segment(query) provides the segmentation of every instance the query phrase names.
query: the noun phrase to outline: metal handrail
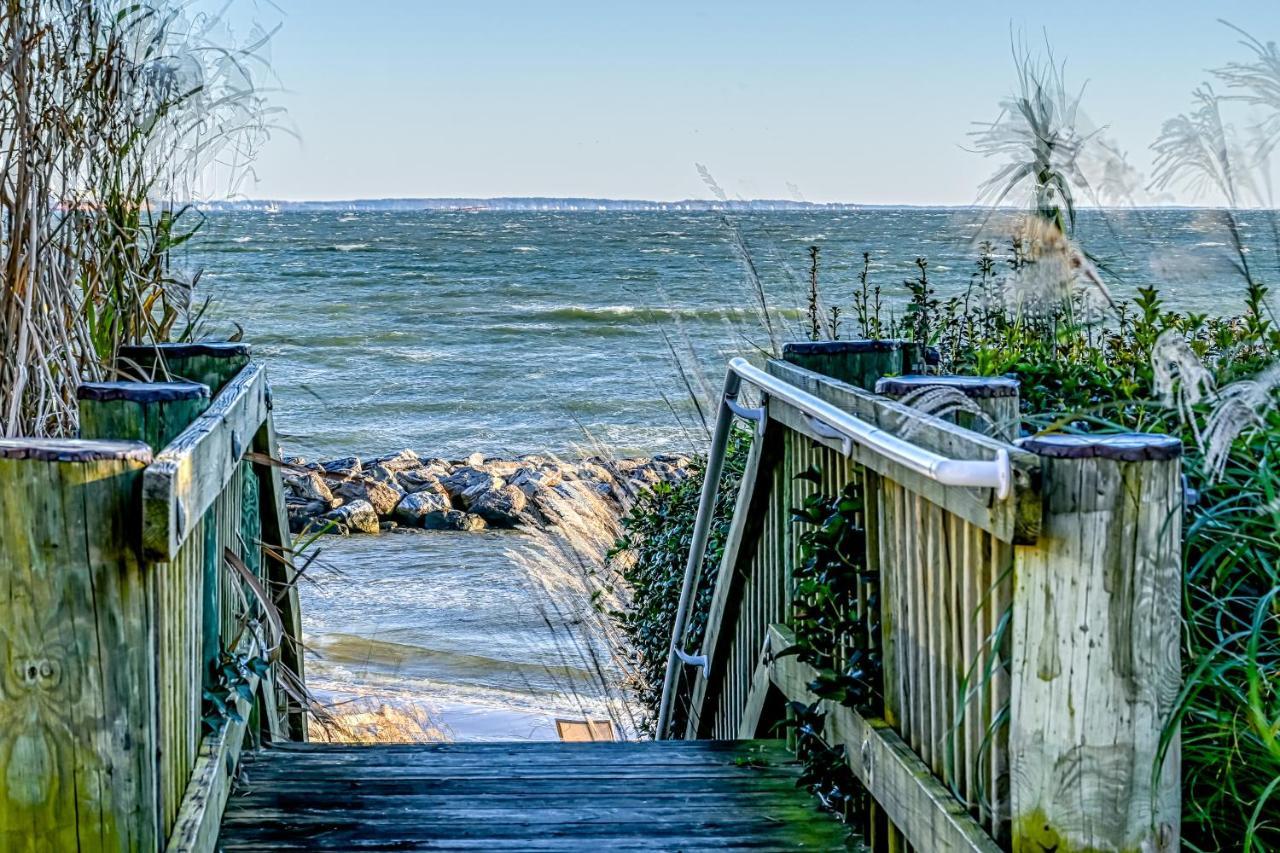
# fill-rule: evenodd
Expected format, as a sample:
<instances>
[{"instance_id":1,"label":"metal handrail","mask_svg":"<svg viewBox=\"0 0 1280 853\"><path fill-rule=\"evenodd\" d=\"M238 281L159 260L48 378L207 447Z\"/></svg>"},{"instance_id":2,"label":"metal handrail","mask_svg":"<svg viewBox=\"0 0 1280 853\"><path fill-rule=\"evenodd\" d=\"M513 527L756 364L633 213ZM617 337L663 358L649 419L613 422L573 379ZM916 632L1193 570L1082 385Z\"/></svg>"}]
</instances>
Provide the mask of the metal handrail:
<instances>
[{"instance_id":1,"label":"metal handrail","mask_svg":"<svg viewBox=\"0 0 1280 853\"><path fill-rule=\"evenodd\" d=\"M680 663L701 666L707 674L711 664L706 655L690 655L682 648L694 586L703 562L730 429L735 415L759 421L757 440L767 419L758 414L760 410L743 408L736 400L744 381L760 389L767 396L783 401L805 414L813 430L824 437L842 440L842 454L850 456L855 443L905 468L946 486L992 488L998 500L1008 499L1012 491L1012 470L1007 450L997 449L995 460L958 460L945 457L902 439L756 367L739 357L730 360L710 447L698 509L671 640L655 736L659 739L667 739Z\"/></svg>"}]
</instances>

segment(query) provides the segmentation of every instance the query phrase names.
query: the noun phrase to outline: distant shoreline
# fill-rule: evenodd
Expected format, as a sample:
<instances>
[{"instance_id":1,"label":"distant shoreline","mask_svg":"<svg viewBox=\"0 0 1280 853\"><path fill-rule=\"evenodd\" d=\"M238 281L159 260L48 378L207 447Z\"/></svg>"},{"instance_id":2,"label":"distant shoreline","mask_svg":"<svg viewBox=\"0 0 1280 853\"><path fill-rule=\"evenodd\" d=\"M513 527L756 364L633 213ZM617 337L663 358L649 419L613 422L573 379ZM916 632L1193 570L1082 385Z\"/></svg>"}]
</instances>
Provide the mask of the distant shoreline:
<instances>
[{"instance_id":1,"label":"distant shoreline","mask_svg":"<svg viewBox=\"0 0 1280 853\"><path fill-rule=\"evenodd\" d=\"M531 197L497 197L493 198L403 198L299 201L260 199L190 202L197 209L208 212L252 212L275 213L298 212L581 212L701 212L724 213L779 212L815 213L908 210L913 211L941 211L990 210L982 205L891 205L838 202L821 203L770 199L737 200L691 199L672 201L629 199ZM1129 211L1142 210L1219 210L1214 206L1168 205L1144 207L1081 208L1082 211L1113 210ZM1016 212L1022 208L1008 207L1009 212ZM1264 208L1246 208L1259 211Z\"/></svg>"}]
</instances>

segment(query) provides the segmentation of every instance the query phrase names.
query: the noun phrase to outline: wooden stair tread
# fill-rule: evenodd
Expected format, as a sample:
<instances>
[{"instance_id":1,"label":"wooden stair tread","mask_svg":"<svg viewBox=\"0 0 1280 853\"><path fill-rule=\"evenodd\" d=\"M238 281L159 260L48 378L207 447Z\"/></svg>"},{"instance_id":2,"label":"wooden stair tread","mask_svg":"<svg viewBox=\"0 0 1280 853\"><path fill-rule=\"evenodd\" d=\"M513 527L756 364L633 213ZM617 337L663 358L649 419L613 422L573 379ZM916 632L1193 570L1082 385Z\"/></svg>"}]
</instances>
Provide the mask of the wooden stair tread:
<instances>
[{"instance_id":1,"label":"wooden stair tread","mask_svg":"<svg viewBox=\"0 0 1280 853\"><path fill-rule=\"evenodd\" d=\"M527 850L531 851L624 850L845 850L848 832L797 784L801 767L779 741L670 741L603 743L477 743L372 745L284 744L245 756L243 777L227 805L218 846L224 850Z\"/></svg>"}]
</instances>

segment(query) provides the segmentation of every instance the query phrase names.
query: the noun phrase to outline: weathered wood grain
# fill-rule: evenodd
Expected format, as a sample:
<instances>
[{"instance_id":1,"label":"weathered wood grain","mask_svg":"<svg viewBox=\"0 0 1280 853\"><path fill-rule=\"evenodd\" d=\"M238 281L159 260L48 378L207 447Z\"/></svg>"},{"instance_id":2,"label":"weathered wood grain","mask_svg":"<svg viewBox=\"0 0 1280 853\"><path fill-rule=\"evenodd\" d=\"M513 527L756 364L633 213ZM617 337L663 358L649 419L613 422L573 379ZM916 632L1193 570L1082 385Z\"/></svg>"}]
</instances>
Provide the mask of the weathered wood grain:
<instances>
[{"instance_id":1,"label":"weathered wood grain","mask_svg":"<svg viewBox=\"0 0 1280 853\"><path fill-rule=\"evenodd\" d=\"M215 395L250 362L251 349L248 344L237 342L202 342L183 344L178 343L134 345L120 347L115 368L123 378L144 381L162 381L183 380L207 385Z\"/></svg>"},{"instance_id":2,"label":"weathered wood grain","mask_svg":"<svg viewBox=\"0 0 1280 853\"><path fill-rule=\"evenodd\" d=\"M14 441L0 451L0 758L0 846L7 850L57 850L114 851L155 849L158 843L156 784L151 758L154 742L150 723L155 691L149 668L152 651L147 624L147 582L139 556L136 498L149 448L137 443L73 442L61 453L53 442L32 443L31 453L17 454Z\"/></svg>"},{"instance_id":3,"label":"weathered wood grain","mask_svg":"<svg viewBox=\"0 0 1280 853\"><path fill-rule=\"evenodd\" d=\"M790 342L783 345L783 360L797 366L867 390L872 390L881 377L919 372L925 368L925 352L917 343L900 340L851 340L847 341L816 341Z\"/></svg>"},{"instance_id":4,"label":"weathered wood grain","mask_svg":"<svg viewBox=\"0 0 1280 853\"><path fill-rule=\"evenodd\" d=\"M77 390L81 437L87 439L122 439L143 441L154 451L159 451L209 407L210 393L207 386L190 383L160 383L112 382L82 384Z\"/></svg>"},{"instance_id":5,"label":"weathered wood grain","mask_svg":"<svg viewBox=\"0 0 1280 853\"><path fill-rule=\"evenodd\" d=\"M279 467L275 464L254 462L254 467L259 483L259 509L264 557L263 573L284 625L285 637L279 661L300 684L305 684L305 668L302 641L302 619L291 535L284 507L284 488ZM268 413L253 438L253 449L261 458L278 459L279 447L272 414L273 398L268 382L264 393ZM291 701L283 689L277 688L274 694L264 692L264 696L287 707L288 734L291 740L305 741L307 737L307 710Z\"/></svg>"},{"instance_id":6,"label":"weathered wood grain","mask_svg":"<svg viewBox=\"0 0 1280 853\"><path fill-rule=\"evenodd\" d=\"M1046 511L1042 546L1017 549L1013 619L1011 736L1014 850L1177 850L1179 840L1179 755L1176 743L1155 774L1159 735L1171 716L1180 687L1181 531L1182 495L1177 441L1166 436L1045 437L1033 444L1043 454Z\"/></svg>"},{"instance_id":7,"label":"weathered wood grain","mask_svg":"<svg viewBox=\"0 0 1280 853\"><path fill-rule=\"evenodd\" d=\"M238 765L250 715L251 701L238 695L234 700L240 719L227 721L219 733L206 735L201 742L187 786L165 849L171 853L210 853L215 850L223 813L231 790L231 781ZM259 678L251 672L248 679L249 690L256 695L259 688ZM251 652L252 637L246 635L239 650L246 654Z\"/></svg>"},{"instance_id":8,"label":"weathered wood grain","mask_svg":"<svg viewBox=\"0 0 1280 853\"><path fill-rule=\"evenodd\" d=\"M980 851L984 853L997 853L1001 849L916 754L884 720L864 718L853 709L823 700L821 706L826 713L825 738L831 746L844 746L852 771L866 787L887 817L916 849L922 851ZM819 700L807 687L817 675L813 668L792 655L772 659L770 666L771 678L790 700L812 703ZM784 650L796 644L790 629L775 625L770 629L770 645Z\"/></svg>"},{"instance_id":9,"label":"weathered wood grain","mask_svg":"<svg viewBox=\"0 0 1280 853\"><path fill-rule=\"evenodd\" d=\"M359 747L319 745L264 750L245 758L248 783L239 787L228 803L219 845L226 850L299 849L500 849L582 851L606 849L685 850L701 849L845 850L847 831L796 784L800 767L779 742L670 742L416 745ZM339 769L329 759L341 757Z\"/></svg>"},{"instance_id":10,"label":"weathered wood grain","mask_svg":"<svg viewBox=\"0 0 1280 853\"><path fill-rule=\"evenodd\" d=\"M235 464L239 461L267 417L265 372L261 365L248 365L217 396L204 414L172 441L147 469L143 485L143 542L148 553L157 560L171 560L204 513L223 491L236 470Z\"/></svg>"},{"instance_id":11,"label":"weathered wood grain","mask_svg":"<svg viewBox=\"0 0 1280 853\"><path fill-rule=\"evenodd\" d=\"M122 439L145 442L152 451L158 452L210 406L209 387L191 383L100 382L83 384L77 389L81 437L89 439Z\"/></svg>"},{"instance_id":12,"label":"weathered wood grain","mask_svg":"<svg viewBox=\"0 0 1280 853\"><path fill-rule=\"evenodd\" d=\"M914 473L854 443L852 460L885 477L1008 542L1033 543L1038 533L1041 508L1038 481L1040 469L1038 457L1001 441L965 429L855 387L781 361L771 360L766 366L769 373L850 413L862 420L934 452L956 459L992 460L1002 450L1008 453L1013 469L1013 495L1005 501L996 500L994 491L949 487ZM818 435L803 414L789 407L779 410L779 419L788 426L836 449L838 441Z\"/></svg>"}]
</instances>

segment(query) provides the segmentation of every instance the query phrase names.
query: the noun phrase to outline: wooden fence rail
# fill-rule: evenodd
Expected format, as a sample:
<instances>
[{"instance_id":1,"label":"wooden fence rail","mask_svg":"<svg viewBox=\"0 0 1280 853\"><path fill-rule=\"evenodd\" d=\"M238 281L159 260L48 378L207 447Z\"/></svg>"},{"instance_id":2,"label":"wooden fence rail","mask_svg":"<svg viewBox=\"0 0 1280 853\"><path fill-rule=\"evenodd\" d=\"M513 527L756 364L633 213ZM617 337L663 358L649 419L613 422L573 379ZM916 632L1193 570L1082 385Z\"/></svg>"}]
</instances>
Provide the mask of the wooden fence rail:
<instances>
[{"instance_id":1,"label":"wooden fence rail","mask_svg":"<svg viewBox=\"0 0 1280 853\"><path fill-rule=\"evenodd\" d=\"M0 712L11 723L0 728L0 842L5 849L158 850L212 849L236 757L245 738L304 739L306 718L279 681L301 677L298 612L279 474L274 466L247 461L246 453L275 453L270 393L262 365L250 363L245 346L200 345L193 347L151 347L125 353L130 370L151 369L165 381L96 383L80 388L81 441L0 441L0 582L8 593L0 605L0 650L6 666ZM223 697L236 714L222 715L207 700L206 692ZM235 677L219 675L228 663Z\"/></svg>"},{"instance_id":2,"label":"wooden fence rail","mask_svg":"<svg viewBox=\"0 0 1280 853\"><path fill-rule=\"evenodd\" d=\"M818 344L767 365L769 373L884 430L951 459L989 460L1007 452L1013 471L1012 495L1000 501L992 489L944 486L855 443L851 446L782 400L766 399L767 419L752 448L717 579L702 650L710 664L684 672L677 701L686 738L766 735L780 720L788 699L814 703L812 667L777 652L794 646L790 629L800 532L790 514L810 493L836 494L851 482L861 497L868 581L858 597L879 603L860 635L840 642L882 651L881 716L825 701L827 742L844 747L851 767L877 805L869 824L877 850L1177 850L1179 815L1177 746L1156 770L1160 734L1171 714L1180 682L1180 444L1167 436L1041 436L1010 445L1017 384L1005 379L913 377L883 382L880 390L909 403L933 386L971 399L940 418L790 362L801 360L874 387L884 363L901 364L906 347L867 346L868 361L861 363L858 342L843 342L824 355ZM820 483L795 477L811 465L821 470Z\"/></svg>"}]
</instances>

